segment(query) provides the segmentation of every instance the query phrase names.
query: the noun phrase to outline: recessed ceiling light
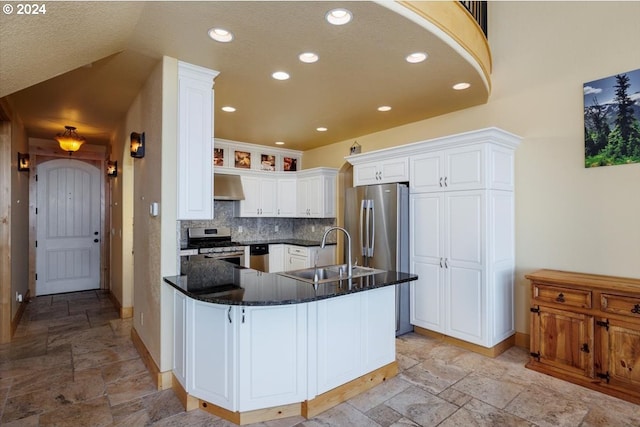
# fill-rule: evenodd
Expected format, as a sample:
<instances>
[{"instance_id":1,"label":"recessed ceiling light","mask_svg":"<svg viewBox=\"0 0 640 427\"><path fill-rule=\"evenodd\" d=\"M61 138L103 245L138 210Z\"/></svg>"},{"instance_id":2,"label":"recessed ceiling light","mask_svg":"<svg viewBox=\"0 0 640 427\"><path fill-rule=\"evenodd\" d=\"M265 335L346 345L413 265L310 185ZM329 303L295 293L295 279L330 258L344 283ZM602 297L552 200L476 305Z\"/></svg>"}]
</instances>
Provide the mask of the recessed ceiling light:
<instances>
[{"instance_id":1,"label":"recessed ceiling light","mask_svg":"<svg viewBox=\"0 0 640 427\"><path fill-rule=\"evenodd\" d=\"M318 131L321 132L325 132L329 129L325 127L319 127L315 129Z\"/></svg>"},{"instance_id":2,"label":"recessed ceiling light","mask_svg":"<svg viewBox=\"0 0 640 427\"><path fill-rule=\"evenodd\" d=\"M235 112L236 110L237 109L231 106L223 106L221 109L226 112Z\"/></svg>"},{"instance_id":3,"label":"recessed ceiling light","mask_svg":"<svg viewBox=\"0 0 640 427\"><path fill-rule=\"evenodd\" d=\"M452 88L455 90L462 90L467 89L471 86L469 83L465 82L454 84Z\"/></svg>"},{"instance_id":4,"label":"recessed ceiling light","mask_svg":"<svg viewBox=\"0 0 640 427\"><path fill-rule=\"evenodd\" d=\"M276 141L275 144L278 145L284 145L286 144L282 141Z\"/></svg>"},{"instance_id":5,"label":"recessed ceiling light","mask_svg":"<svg viewBox=\"0 0 640 427\"><path fill-rule=\"evenodd\" d=\"M301 62L308 63L313 63L317 62L319 58L318 55L312 52L304 52L306 53L302 53L299 55L299 59Z\"/></svg>"},{"instance_id":6,"label":"recessed ceiling light","mask_svg":"<svg viewBox=\"0 0 640 427\"><path fill-rule=\"evenodd\" d=\"M393 108L390 106L383 105L385 106L379 106L377 110L381 112L386 112L391 110Z\"/></svg>"},{"instance_id":7,"label":"recessed ceiling light","mask_svg":"<svg viewBox=\"0 0 640 427\"><path fill-rule=\"evenodd\" d=\"M290 75L287 73L283 71L277 71L272 74L272 77L277 80L286 80L290 78Z\"/></svg>"},{"instance_id":8,"label":"recessed ceiling light","mask_svg":"<svg viewBox=\"0 0 640 427\"><path fill-rule=\"evenodd\" d=\"M417 52L409 54L406 58L405 58L407 62L412 63L418 63L422 62L426 59L428 55L426 53L422 52Z\"/></svg>"},{"instance_id":9,"label":"recessed ceiling light","mask_svg":"<svg viewBox=\"0 0 640 427\"><path fill-rule=\"evenodd\" d=\"M208 31L209 37L216 41L226 43L226 42L230 42L232 41L234 37L232 33L231 32L221 28L213 28Z\"/></svg>"},{"instance_id":10,"label":"recessed ceiling light","mask_svg":"<svg viewBox=\"0 0 640 427\"><path fill-rule=\"evenodd\" d=\"M352 13L348 10L343 8L336 8L328 11L325 17L328 22L334 25L342 25L346 24L351 21L352 17Z\"/></svg>"}]
</instances>

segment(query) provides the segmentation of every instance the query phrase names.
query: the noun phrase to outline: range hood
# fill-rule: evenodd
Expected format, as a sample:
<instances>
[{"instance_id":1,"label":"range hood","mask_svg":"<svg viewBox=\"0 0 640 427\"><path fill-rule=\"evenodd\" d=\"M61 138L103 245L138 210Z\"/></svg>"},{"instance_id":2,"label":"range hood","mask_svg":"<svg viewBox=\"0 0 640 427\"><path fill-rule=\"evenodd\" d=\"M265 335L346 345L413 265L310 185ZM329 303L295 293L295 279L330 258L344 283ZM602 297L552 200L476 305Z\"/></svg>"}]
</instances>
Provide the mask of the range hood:
<instances>
[{"instance_id":1,"label":"range hood","mask_svg":"<svg viewBox=\"0 0 640 427\"><path fill-rule=\"evenodd\" d=\"M214 173L214 200L245 200L241 179L240 175L235 175Z\"/></svg>"}]
</instances>

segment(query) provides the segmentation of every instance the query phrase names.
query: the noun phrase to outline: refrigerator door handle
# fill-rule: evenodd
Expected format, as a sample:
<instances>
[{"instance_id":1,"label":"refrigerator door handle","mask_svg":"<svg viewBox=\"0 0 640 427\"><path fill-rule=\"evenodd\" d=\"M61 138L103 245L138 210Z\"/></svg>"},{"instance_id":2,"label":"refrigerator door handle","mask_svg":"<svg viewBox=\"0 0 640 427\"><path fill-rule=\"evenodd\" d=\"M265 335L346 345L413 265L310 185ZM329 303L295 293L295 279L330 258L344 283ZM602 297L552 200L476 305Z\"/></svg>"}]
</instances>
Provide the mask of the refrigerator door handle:
<instances>
[{"instance_id":1,"label":"refrigerator door handle","mask_svg":"<svg viewBox=\"0 0 640 427\"><path fill-rule=\"evenodd\" d=\"M368 200L364 200L364 209L366 210L366 214L365 235L365 240L363 241L364 249L363 257L369 257L370 235L370 212L371 200L367 199ZM363 264L366 266L369 264L363 260Z\"/></svg>"},{"instance_id":2,"label":"refrigerator door handle","mask_svg":"<svg viewBox=\"0 0 640 427\"><path fill-rule=\"evenodd\" d=\"M369 226L368 233L370 238L369 243L368 257L373 257L374 253L375 231L375 216L374 201L370 200L369 208L371 213L371 222Z\"/></svg>"},{"instance_id":3,"label":"refrigerator door handle","mask_svg":"<svg viewBox=\"0 0 640 427\"><path fill-rule=\"evenodd\" d=\"M359 240L362 246L362 250L361 252L363 257L367 256L366 255L366 245L364 239L363 241L364 213L366 206L366 200L363 199L361 202L360 215L359 228Z\"/></svg>"}]
</instances>

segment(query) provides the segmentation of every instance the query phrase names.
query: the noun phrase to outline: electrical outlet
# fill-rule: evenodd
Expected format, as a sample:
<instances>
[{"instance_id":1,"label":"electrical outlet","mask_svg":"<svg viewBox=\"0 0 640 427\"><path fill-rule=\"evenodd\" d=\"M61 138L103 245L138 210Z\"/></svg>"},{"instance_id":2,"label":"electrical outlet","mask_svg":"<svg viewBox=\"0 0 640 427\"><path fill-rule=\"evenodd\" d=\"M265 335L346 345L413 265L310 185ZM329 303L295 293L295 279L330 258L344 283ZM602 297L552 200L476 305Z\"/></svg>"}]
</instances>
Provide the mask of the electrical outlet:
<instances>
[{"instance_id":1,"label":"electrical outlet","mask_svg":"<svg viewBox=\"0 0 640 427\"><path fill-rule=\"evenodd\" d=\"M279 226L277 225L275 225L275 232L278 232L279 230Z\"/></svg>"},{"instance_id":2,"label":"electrical outlet","mask_svg":"<svg viewBox=\"0 0 640 427\"><path fill-rule=\"evenodd\" d=\"M244 227L240 226L238 228L238 233L242 233L243 232L243 228Z\"/></svg>"},{"instance_id":3,"label":"electrical outlet","mask_svg":"<svg viewBox=\"0 0 640 427\"><path fill-rule=\"evenodd\" d=\"M311 231L314 232L315 232L315 227L313 224L311 227Z\"/></svg>"}]
</instances>

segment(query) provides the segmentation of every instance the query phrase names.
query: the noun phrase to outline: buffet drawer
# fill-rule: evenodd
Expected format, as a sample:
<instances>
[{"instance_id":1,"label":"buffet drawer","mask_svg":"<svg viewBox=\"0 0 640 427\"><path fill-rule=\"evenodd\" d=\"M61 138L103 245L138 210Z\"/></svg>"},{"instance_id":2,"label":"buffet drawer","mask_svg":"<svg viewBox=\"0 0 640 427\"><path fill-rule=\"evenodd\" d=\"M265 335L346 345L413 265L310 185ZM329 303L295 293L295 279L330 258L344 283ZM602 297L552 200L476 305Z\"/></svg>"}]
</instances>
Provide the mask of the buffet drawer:
<instances>
[{"instance_id":1,"label":"buffet drawer","mask_svg":"<svg viewBox=\"0 0 640 427\"><path fill-rule=\"evenodd\" d=\"M605 312L617 314L634 318L640 319L640 298L609 294L601 294L601 310Z\"/></svg>"},{"instance_id":2,"label":"buffet drawer","mask_svg":"<svg viewBox=\"0 0 640 427\"><path fill-rule=\"evenodd\" d=\"M591 291L571 288L534 283L533 288L533 298L535 301L542 302L559 304L576 307L587 308L592 308L592 295Z\"/></svg>"}]
</instances>

